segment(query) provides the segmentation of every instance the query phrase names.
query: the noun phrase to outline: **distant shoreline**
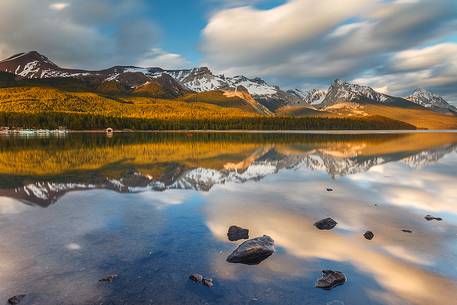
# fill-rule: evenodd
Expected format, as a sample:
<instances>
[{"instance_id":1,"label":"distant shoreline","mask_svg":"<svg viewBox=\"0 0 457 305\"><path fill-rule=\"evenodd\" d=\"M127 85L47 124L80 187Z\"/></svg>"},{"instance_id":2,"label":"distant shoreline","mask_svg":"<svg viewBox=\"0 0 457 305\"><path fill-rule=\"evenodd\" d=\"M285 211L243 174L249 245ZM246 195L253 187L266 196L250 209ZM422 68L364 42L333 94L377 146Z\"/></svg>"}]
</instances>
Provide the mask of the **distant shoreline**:
<instances>
[{"instance_id":1,"label":"distant shoreline","mask_svg":"<svg viewBox=\"0 0 457 305\"><path fill-rule=\"evenodd\" d=\"M115 130L113 134L126 133L229 133L272 134L389 134L422 133L457 133L457 129L455 130ZM106 133L106 130L68 130L68 133Z\"/></svg>"}]
</instances>

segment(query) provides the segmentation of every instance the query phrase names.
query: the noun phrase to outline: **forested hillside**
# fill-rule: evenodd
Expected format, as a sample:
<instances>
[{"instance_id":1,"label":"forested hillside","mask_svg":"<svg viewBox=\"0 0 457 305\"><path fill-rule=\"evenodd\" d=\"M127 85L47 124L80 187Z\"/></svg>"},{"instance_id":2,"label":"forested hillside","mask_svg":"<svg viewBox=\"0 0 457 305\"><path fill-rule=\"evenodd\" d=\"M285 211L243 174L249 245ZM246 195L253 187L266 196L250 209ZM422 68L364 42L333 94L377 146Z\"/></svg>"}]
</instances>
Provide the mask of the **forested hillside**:
<instances>
[{"instance_id":1,"label":"forested hillside","mask_svg":"<svg viewBox=\"0 0 457 305\"><path fill-rule=\"evenodd\" d=\"M120 129L186 130L195 129L213 129L218 130L239 129L280 130L291 129L295 130L324 129L415 129L413 125L379 116L373 116L358 118L342 118L310 117L302 118L286 116L271 116L261 115L252 110L247 103L236 97L228 98L221 94L190 95L175 99L162 99L146 97L116 95L106 96L92 92L78 91L71 92L48 87L34 86L0 88L0 126L31 128L55 128L62 126L72 129L103 129L109 127Z\"/></svg>"}]
</instances>

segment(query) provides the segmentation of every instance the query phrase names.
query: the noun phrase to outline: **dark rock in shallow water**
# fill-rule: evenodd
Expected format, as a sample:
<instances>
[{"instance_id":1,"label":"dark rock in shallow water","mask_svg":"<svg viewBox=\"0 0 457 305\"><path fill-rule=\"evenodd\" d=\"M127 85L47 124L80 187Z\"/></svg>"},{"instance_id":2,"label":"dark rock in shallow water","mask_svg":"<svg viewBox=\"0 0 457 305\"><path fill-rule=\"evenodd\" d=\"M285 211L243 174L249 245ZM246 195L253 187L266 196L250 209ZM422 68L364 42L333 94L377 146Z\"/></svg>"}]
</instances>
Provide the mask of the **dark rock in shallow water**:
<instances>
[{"instance_id":1,"label":"dark rock in shallow water","mask_svg":"<svg viewBox=\"0 0 457 305\"><path fill-rule=\"evenodd\" d=\"M232 241L236 241L242 239L248 239L249 237L249 230L236 226L231 226L228 231L227 235L229 240Z\"/></svg>"},{"instance_id":2,"label":"dark rock in shallow water","mask_svg":"<svg viewBox=\"0 0 457 305\"><path fill-rule=\"evenodd\" d=\"M258 264L273 254L275 250L274 241L271 237L265 235L263 236L248 240L244 242L227 257L227 261L231 263L240 263L250 265L254 265Z\"/></svg>"},{"instance_id":3,"label":"dark rock in shallow water","mask_svg":"<svg viewBox=\"0 0 457 305\"><path fill-rule=\"evenodd\" d=\"M334 228L337 224L337 222L331 218L325 218L315 223L314 226L320 230L330 230Z\"/></svg>"},{"instance_id":4,"label":"dark rock in shallow water","mask_svg":"<svg viewBox=\"0 0 457 305\"><path fill-rule=\"evenodd\" d=\"M20 295L14 296L9 299L8 300L8 304L13 305L21 304L19 303L27 296L24 294Z\"/></svg>"},{"instance_id":5,"label":"dark rock in shallow water","mask_svg":"<svg viewBox=\"0 0 457 305\"><path fill-rule=\"evenodd\" d=\"M188 277L192 280L192 281L200 283L210 288L211 288L214 286L213 281L211 278L205 278L200 274L193 274Z\"/></svg>"},{"instance_id":6,"label":"dark rock in shallow water","mask_svg":"<svg viewBox=\"0 0 457 305\"><path fill-rule=\"evenodd\" d=\"M210 288L212 288L214 286L213 281L211 278L207 279L208 278L204 278L202 281L202 284Z\"/></svg>"},{"instance_id":7,"label":"dark rock in shallow water","mask_svg":"<svg viewBox=\"0 0 457 305\"><path fill-rule=\"evenodd\" d=\"M428 221L436 220L437 221L442 221L442 218L438 217L435 217L430 215L426 215L424 218Z\"/></svg>"},{"instance_id":8,"label":"dark rock in shallow water","mask_svg":"<svg viewBox=\"0 0 457 305\"><path fill-rule=\"evenodd\" d=\"M106 277L99 280L99 282L102 282L111 283L115 280L114 279L118 277L118 275L114 274L115 275L110 275Z\"/></svg>"},{"instance_id":9,"label":"dark rock in shallow water","mask_svg":"<svg viewBox=\"0 0 457 305\"><path fill-rule=\"evenodd\" d=\"M342 272L329 270L323 270L322 273L322 277L316 281L315 286L316 288L320 288L328 290L340 285L344 284L347 280L345 275Z\"/></svg>"},{"instance_id":10,"label":"dark rock in shallow water","mask_svg":"<svg viewBox=\"0 0 457 305\"><path fill-rule=\"evenodd\" d=\"M203 276L200 274L193 274L188 277L193 281L198 282L202 282L203 280Z\"/></svg>"},{"instance_id":11,"label":"dark rock in shallow water","mask_svg":"<svg viewBox=\"0 0 457 305\"><path fill-rule=\"evenodd\" d=\"M407 233L413 233L413 231L411 230L406 229L402 229L402 232Z\"/></svg>"},{"instance_id":12,"label":"dark rock in shallow water","mask_svg":"<svg viewBox=\"0 0 457 305\"><path fill-rule=\"evenodd\" d=\"M329 192L333 192L333 190L334 189L330 188L325 189Z\"/></svg>"},{"instance_id":13,"label":"dark rock in shallow water","mask_svg":"<svg viewBox=\"0 0 457 305\"><path fill-rule=\"evenodd\" d=\"M368 231L364 233L364 237L368 240L372 240L374 237L374 233L370 231Z\"/></svg>"}]
</instances>

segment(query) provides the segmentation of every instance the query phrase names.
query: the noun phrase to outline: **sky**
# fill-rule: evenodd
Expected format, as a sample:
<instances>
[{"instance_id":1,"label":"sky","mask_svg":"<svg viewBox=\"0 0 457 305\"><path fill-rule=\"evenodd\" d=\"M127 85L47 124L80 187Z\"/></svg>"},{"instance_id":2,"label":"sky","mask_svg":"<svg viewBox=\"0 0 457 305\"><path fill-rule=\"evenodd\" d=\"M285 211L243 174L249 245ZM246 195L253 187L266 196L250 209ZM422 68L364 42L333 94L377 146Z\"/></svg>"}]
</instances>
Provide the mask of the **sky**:
<instances>
[{"instance_id":1,"label":"sky","mask_svg":"<svg viewBox=\"0 0 457 305\"><path fill-rule=\"evenodd\" d=\"M158 66L165 68L187 68L206 65L214 72L233 76L242 74L251 77L261 77L286 89L295 88L306 90L314 88L327 88L334 79L341 79L371 86L384 93L405 96L417 87L423 87L446 97L451 102L457 105L457 0L152 0L0 0L0 58L5 58L17 53L33 50L39 51L61 66L79 68L98 69L119 65Z\"/></svg>"}]
</instances>

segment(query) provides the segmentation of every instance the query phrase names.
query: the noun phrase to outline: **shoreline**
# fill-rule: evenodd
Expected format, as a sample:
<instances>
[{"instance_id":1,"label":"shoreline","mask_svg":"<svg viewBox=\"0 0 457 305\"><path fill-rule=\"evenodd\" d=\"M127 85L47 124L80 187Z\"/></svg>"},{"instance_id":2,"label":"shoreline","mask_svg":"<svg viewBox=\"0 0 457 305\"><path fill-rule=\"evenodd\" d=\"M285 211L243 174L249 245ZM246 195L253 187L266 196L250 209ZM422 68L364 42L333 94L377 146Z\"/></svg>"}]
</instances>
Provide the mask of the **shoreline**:
<instances>
[{"instance_id":1,"label":"shoreline","mask_svg":"<svg viewBox=\"0 0 457 305\"><path fill-rule=\"evenodd\" d=\"M114 130L112 134L129 133L229 133L272 134L389 134L412 133L457 133L457 129L455 130ZM106 133L106 130L68 130L68 133Z\"/></svg>"},{"instance_id":2,"label":"shoreline","mask_svg":"<svg viewBox=\"0 0 457 305\"><path fill-rule=\"evenodd\" d=\"M147 133L155 134L166 133L198 133L202 134L207 133L248 134L350 134L398 134L429 133L457 133L457 129L453 130L115 130L112 132L108 132L105 130L67 130L64 132L55 132L51 131L47 132L34 132L30 133L12 132L0 132L0 136L64 136L68 134L105 134L109 136L116 134Z\"/></svg>"}]
</instances>

